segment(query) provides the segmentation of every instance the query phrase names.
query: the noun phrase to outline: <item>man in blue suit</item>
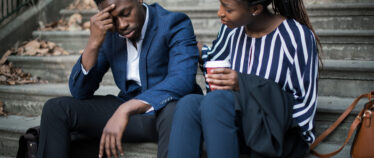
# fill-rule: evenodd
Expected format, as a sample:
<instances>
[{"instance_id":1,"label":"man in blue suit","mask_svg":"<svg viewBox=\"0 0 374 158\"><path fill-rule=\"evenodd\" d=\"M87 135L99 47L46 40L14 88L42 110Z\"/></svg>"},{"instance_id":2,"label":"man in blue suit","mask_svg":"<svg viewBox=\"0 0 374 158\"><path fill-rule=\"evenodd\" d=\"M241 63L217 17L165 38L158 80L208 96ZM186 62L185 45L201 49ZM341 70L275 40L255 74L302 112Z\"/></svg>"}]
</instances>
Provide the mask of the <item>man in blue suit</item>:
<instances>
[{"instance_id":1,"label":"man in blue suit","mask_svg":"<svg viewBox=\"0 0 374 158\"><path fill-rule=\"evenodd\" d=\"M62 97L49 100L44 106L41 121L41 133L38 157L69 157L70 147L70 132L78 131L94 138L100 138L100 142L98 156L117 157L118 153L123 154L122 141L134 142L147 141L158 141L158 157L166 157L171 123L175 106L175 101L187 94L201 91L195 80L198 58L198 51L192 25L189 19L185 14L169 12L157 4L147 5L141 0L95 0L98 5L100 11L91 18L90 37L83 53L73 68L69 82L70 91L73 97ZM98 89L103 76L110 67L116 84L121 91L118 96L93 96L94 92Z\"/></svg>"}]
</instances>

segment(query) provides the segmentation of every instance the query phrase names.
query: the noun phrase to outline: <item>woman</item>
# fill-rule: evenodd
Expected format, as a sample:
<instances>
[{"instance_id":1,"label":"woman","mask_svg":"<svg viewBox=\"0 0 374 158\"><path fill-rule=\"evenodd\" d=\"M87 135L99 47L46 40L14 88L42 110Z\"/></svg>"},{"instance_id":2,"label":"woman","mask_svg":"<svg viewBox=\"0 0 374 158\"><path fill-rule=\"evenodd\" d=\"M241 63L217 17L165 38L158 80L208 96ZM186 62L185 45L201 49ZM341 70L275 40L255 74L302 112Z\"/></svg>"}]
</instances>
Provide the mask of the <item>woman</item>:
<instances>
[{"instance_id":1,"label":"woman","mask_svg":"<svg viewBox=\"0 0 374 158\"><path fill-rule=\"evenodd\" d=\"M212 49L202 47L202 63L213 60L230 60L232 69L217 69L205 76L207 81L215 90L205 96L199 95L190 95L183 98L178 104L174 119L170 140L168 156L172 158L190 158L201 156L202 141L205 142L207 156L212 158L223 157L227 158L239 157L239 153L244 151L252 157L302 157L308 150L308 145L314 141L315 137L312 131L317 100L318 52L319 41L310 23L302 0L220 0L221 4L217 14L221 19L222 25L217 39L213 43ZM235 93L244 89L239 84L238 78L246 74L258 77L265 81L270 81L276 84L283 93L291 94L293 103L285 106L272 105L268 107L260 107L256 110L239 112L235 111ZM243 115L255 118L245 124L241 123ZM272 3L274 12L269 11L266 7ZM279 118L289 118L284 121ZM246 126L245 131L242 125Z\"/></svg>"}]
</instances>

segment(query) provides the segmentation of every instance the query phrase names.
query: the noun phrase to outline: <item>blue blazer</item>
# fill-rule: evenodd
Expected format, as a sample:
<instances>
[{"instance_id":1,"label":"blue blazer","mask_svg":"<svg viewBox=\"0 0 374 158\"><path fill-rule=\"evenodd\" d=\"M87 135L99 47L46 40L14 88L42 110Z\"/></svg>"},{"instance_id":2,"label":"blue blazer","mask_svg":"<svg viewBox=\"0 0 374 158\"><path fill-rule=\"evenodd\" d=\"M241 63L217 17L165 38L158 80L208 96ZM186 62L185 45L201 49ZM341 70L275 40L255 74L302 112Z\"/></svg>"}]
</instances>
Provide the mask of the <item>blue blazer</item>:
<instances>
[{"instance_id":1,"label":"blue blazer","mask_svg":"<svg viewBox=\"0 0 374 158\"><path fill-rule=\"evenodd\" d=\"M185 95L196 91L201 92L201 89L197 86L195 78L197 69L198 57L199 56L196 39L190 19L185 14L181 13L169 12L157 4L148 5L149 19L140 55L139 64L140 77L142 88L133 82L128 82L126 77L127 75L127 48L125 39L118 36L118 32L107 32L105 40L100 49L96 65L90 69L87 75L84 75L81 69L81 58L77 61L72 70L69 81L69 86L72 96L79 99L91 98L98 87L105 73L111 68L115 82L120 90L119 96L125 101L134 98L142 100L151 104L156 111L162 108L169 102L173 100L177 100Z\"/></svg>"}]
</instances>

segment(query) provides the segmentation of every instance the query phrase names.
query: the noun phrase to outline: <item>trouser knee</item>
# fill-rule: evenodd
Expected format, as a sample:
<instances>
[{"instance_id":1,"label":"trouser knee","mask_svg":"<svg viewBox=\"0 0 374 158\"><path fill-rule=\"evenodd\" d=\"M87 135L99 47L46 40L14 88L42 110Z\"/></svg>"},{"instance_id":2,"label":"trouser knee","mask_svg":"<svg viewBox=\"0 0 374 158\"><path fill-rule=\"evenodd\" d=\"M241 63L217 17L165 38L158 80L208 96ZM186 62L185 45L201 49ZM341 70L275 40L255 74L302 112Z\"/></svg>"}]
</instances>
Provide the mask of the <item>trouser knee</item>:
<instances>
[{"instance_id":1,"label":"trouser knee","mask_svg":"<svg viewBox=\"0 0 374 158\"><path fill-rule=\"evenodd\" d=\"M198 114L200 112L198 112L200 105L200 103L203 97L202 95L195 94L191 94L184 97L178 101L176 108L174 119L182 118L184 119L189 118Z\"/></svg>"},{"instance_id":2,"label":"trouser knee","mask_svg":"<svg viewBox=\"0 0 374 158\"><path fill-rule=\"evenodd\" d=\"M170 128L172 122L176 107L176 101L174 101L169 103L158 113L157 114L157 130L160 130L160 128L166 128L164 127Z\"/></svg>"},{"instance_id":3,"label":"trouser knee","mask_svg":"<svg viewBox=\"0 0 374 158\"><path fill-rule=\"evenodd\" d=\"M64 97L60 97L58 98L54 98L50 99L44 104L42 114L42 120L48 120L57 118L62 119L66 119L65 114L66 116L66 108L67 104L63 102L68 98Z\"/></svg>"},{"instance_id":4,"label":"trouser knee","mask_svg":"<svg viewBox=\"0 0 374 158\"><path fill-rule=\"evenodd\" d=\"M201 109L200 107L202 120L204 123L204 120L213 123L211 122L217 121L217 117L218 118L229 115L231 116L234 111L234 97L231 91L221 90L217 90L211 92L207 94L201 102Z\"/></svg>"}]
</instances>

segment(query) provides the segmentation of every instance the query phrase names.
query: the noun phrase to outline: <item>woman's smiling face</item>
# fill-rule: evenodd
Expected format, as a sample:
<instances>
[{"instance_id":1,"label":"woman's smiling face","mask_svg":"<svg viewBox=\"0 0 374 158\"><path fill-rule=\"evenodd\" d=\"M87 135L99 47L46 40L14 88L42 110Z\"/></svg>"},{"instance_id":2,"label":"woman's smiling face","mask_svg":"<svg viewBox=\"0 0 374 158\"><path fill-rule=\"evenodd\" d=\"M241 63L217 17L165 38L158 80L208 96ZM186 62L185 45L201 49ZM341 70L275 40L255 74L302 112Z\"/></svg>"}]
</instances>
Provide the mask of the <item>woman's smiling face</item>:
<instances>
[{"instance_id":1,"label":"woman's smiling face","mask_svg":"<svg viewBox=\"0 0 374 158\"><path fill-rule=\"evenodd\" d=\"M234 28L246 25L251 22L252 17L247 3L243 1L235 0L220 0L220 7L217 13L217 14L221 19L222 24L226 25L230 28Z\"/></svg>"}]
</instances>

